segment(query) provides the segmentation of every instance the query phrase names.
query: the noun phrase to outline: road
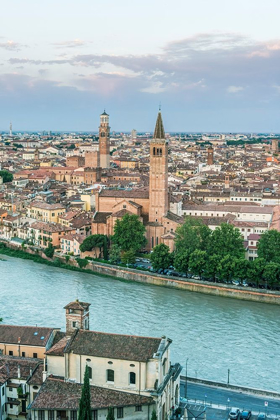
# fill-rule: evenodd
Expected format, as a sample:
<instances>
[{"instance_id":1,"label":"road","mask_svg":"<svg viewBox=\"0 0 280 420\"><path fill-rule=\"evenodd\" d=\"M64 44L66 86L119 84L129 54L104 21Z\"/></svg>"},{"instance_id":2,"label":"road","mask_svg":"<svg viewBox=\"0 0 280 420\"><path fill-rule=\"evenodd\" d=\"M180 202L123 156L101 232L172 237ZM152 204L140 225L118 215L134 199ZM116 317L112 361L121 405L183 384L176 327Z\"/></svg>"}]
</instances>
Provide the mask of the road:
<instances>
[{"instance_id":1,"label":"road","mask_svg":"<svg viewBox=\"0 0 280 420\"><path fill-rule=\"evenodd\" d=\"M229 390L222 388L214 387L188 382L187 385L187 399L193 401L199 401L208 406L215 406L220 407L224 406L226 408L237 407L241 410L246 409L250 410L254 413L260 413L258 412L266 413L271 416L280 417L280 399L262 396L254 396L256 395L242 393L238 391ZM181 396L185 398L185 383L181 382ZM267 402L269 406L265 407L265 402Z\"/></svg>"}]
</instances>

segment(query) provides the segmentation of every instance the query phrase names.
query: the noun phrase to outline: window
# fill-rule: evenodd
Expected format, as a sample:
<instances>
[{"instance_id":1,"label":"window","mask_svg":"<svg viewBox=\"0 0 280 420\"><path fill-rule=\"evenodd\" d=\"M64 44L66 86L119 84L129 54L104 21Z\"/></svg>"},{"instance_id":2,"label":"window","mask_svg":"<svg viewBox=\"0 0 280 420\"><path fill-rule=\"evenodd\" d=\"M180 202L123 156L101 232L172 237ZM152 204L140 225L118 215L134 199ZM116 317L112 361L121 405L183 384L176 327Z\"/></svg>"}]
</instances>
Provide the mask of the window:
<instances>
[{"instance_id":1,"label":"window","mask_svg":"<svg viewBox=\"0 0 280 420\"><path fill-rule=\"evenodd\" d=\"M13 356L13 351L9 351L9 355L12 356Z\"/></svg>"},{"instance_id":2,"label":"window","mask_svg":"<svg viewBox=\"0 0 280 420\"><path fill-rule=\"evenodd\" d=\"M49 410L48 413L48 420L54 420L54 411L53 410Z\"/></svg>"},{"instance_id":3,"label":"window","mask_svg":"<svg viewBox=\"0 0 280 420\"><path fill-rule=\"evenodd\" d=\"M123 208L126 209L126 205L123 205Z\"/></svg>"},{"instance_id":4,"label":"window","mask_svg":"<svg viewBox=\"0 0 280 420\"><path fill-rule=\"evenodd\" d=\"M98 410L92 410L92 420L97 420L98 418Z\"/></svg>"},{"instance_id":5,"label":"window","mask_svg":"<svg viewBox=\"0 0 280 420\"><path fill-rule=\"evenodd\" d=\"M135 407L135 411L138 412L142 411L142 406L140 405L136 405Z\"/></svg>"},{"instance_id":6,"label":"window","mask_svg":"<svg viewBox=\"0 0 280 420\"><path fill-rule=\"evenodd\" d=\"M123 418L123 407L118 407L117 410L117 418Z\"/></svg>"},{"instance_id":7,"label":"window","mask_svg":"<svg viewBox=\"0 0 280 420\"><path fill-rule=\"evenodd\" d=\"M89 379L92 379L92 369L89 365L88 367Z\"/></svg>"},{"instance_id":8,"label":"window","mask_svg":"<svg viewBox=\"0 0 280 420\"><path fill-rule=\"evenodd\" d=\"M33 358L37 358L38 356L38 354L37 353L33 353Z\"/></svg>"},{"instance_id":9,"label":"window","mask_svg":"<svg viewBox=\"0 0 280 420\"><path fill-rule=\"evenodd\" d=\"M110 382L114 382L114 370L110 369L108 369L107 372L107 381Z\"/></svg>"},{"instance_id":10,"label":"window","mask_svg":"<svg viewBox=\"0 0 280 420\"><path fill-rule=\"evenodd\" d=\"M44 410L38 410L38 420L45 420L45 414Z\"/></svg>"},{"instance_id":11,"label":"window","mask_svg":"<svg viewBox=\"0 0 280 420\"><path fill-rule=\"evenodd\" d=\"M75 328L77 327L77 322L75 321L72 322L72 327Z\"/></svg>"},{"instance_id":12,"label":"window","mask_svg":"<svg viewBox=\"0 0 280 420\"><path fill-rule=\"evenodd\" d=\"M4 396L5 392L5 388L3 386L2 391L2 396Z\"/></svg>"},{"instance_id":13,"label":"window","mask_svg":"<svg viewBox=\"0 0 280 420\"><path fill-rule=\"evenodd\" d=\"M134 372L130 372L129 375L129 383L133 385L137 384L136 383L136 374Z\"/></svg>"},{"instance_id":14,"label":"window","mask_svg":"<svg viewBox=\"0 0 280 420\"><path fill-rule=\"evenodd\" d=\"M70 420L77 420L77 411L75 410L71 410L70 415ZM52 420L54 419L50 419L48 420Z\"/></svg>"},{"instance_id":15,"label":"window","mask_svg":"<svg viewBox=\"0 0 280 420\"><path fill-rule=\"evenodd\" d=\"M22 357L25 357L25 352L22 352Z\"/></svg>"},{"instance_id":16,"label":"window","mask_svg":"<svg viewBox=\"0 0 280 420\"><path fill-rule=\"evenodd\" d=\"M13 404L10 404L10 408L12 409L13 408Z\"/></svg>"}]
</instances>

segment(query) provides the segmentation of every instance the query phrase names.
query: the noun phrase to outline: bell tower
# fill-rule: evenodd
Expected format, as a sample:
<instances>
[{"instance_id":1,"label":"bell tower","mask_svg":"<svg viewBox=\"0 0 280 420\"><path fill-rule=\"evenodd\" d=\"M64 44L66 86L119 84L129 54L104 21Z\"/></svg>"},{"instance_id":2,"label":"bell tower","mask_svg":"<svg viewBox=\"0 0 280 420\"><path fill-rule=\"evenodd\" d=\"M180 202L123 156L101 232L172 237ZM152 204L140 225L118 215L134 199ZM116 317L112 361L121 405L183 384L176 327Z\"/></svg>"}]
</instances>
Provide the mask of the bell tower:
<instances>
[{"instance_id":1,"label":"bell tower","mask_svg":"<svg viewBox=\"0 0 280 420\"><path fill-rule=\"evenodd\" d=\"M63 308L66 309L66 334L67 336L71 335L74 331L78 329L89 330L89 309L90 303L81 302L77 299L76 301L70 303Z\"/></svg>"},{"instance_id":2,"label":"bell tower","mask_svg":"<svg viewBox=\"0 0 280 420\"><path fill-rule=\"evenodd\" d=\"M100 160L100 164L101 168L110 168L110 134L109 119L109 115L104 111L100 116L99 137L99 146Z\"/></svg>"},{"instance_id":3,"label":"bell tower","mask_svg":"<svg viewBox=\"0 0 280 420\"><path fill-rule=\"evenodd\" d=\"M149 222L155 222L162 223L162 217L166 215L168 210L168 144L165 138L165 134L162 120L161 111L159 111L157 119L153 138L150 143L150 166L149 189Z\"/></svg>"}]
</instances>

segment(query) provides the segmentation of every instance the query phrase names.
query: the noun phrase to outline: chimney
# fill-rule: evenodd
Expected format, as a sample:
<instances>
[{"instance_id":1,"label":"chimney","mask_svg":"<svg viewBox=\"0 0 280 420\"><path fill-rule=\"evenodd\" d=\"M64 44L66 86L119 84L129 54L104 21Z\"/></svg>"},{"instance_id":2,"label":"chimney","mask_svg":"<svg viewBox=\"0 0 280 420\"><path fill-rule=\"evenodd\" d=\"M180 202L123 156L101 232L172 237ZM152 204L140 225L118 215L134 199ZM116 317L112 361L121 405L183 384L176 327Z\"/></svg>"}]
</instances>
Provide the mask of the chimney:
<instances>
[{"instance_id":1,"label":"chimney","mask_svg":"<svg viewBox=\"0 0 280 420\"><path fill-rule=\"evenodd\" d=\"M17 371L18 375L18 379L22 378L21 377L20 365L18 365Z\"/></svg>"}]
</instances>

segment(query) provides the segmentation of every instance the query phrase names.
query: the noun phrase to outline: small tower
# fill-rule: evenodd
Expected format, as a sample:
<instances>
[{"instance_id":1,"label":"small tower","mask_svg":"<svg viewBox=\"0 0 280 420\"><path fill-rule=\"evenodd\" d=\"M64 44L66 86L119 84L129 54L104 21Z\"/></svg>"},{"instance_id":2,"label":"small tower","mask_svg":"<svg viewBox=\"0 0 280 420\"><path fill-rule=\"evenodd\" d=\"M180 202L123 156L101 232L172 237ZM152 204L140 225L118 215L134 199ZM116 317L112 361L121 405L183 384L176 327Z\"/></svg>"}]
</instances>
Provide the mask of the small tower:
<instances>
[{"instance_id":1,"label":"small tower","mask_svg":"<svg viewBox=\"0 0 280 420\"><path fill-rule=\"evenodd\" d=\"M70 303L63 308L66 309L66 335L69 336L77 329L89 330L89 309L90 303L81 302L77 299L76 301Z\"/></svg>"},{"instance_id":2,"label":"small tower","mask_svg":"<svg viewBox=\"0 0 280 420\"><path fill-rule=\"evenodd\" d=\"M99 146L100 160L100 164L101 168L110 168L110 134L109 119L109 115L104 111L100 116L99 137Z\"/></svg>"},{"instance_id":3,"label":"small tower","mask_svg":"<svg viewBox=\"0 0 280 420\"><path fill-rule=\"evenodd\" d=\"M165 138L165 134L162 119L161 112L159 111L157 119L153 138L150 143L150 166L149 189L149 222L155 222L162 223L162 217L167 215L168 208L168 144Z\"/></svg>"},{"instance_id":4,"label":"small tower","mask_svg":"<svg viewBox=\"0 0 280 420\"><path fill-rule=\"evenodd\" d=\"M225 175L225 189L229 189L230 187L230 177L227 175Z\"/></svg>"},{"instance_id":5,"label":"small tower","mask_svg":"<svg viewBox=\"0 0 280 420\"><path fill-rule=\"evenodd\" d=\"M10 122L10 128L9 135L12 136L12 122Z\"/></svg>"},{"instance_id":6,"label":"small tower","mask_svg":"<svg viewBox=\"0 0 280 420\"><path fill-rule=\"evenodd\" d=\"M271 149L273 153L278 153L279 151L279 143L278 139L272 139Z\"/></svg>"},{"instance_id":7,"label":"small tower","mask_svg":"<svg viewBox=\"0 0 280 420\"><path fill-rule=\"evenodd\" d=\"M207 150L207 165L213 165L214 161L213 157L213 153L214 151L212 145L210 145Z\"/></svg>"}]
</instances>

